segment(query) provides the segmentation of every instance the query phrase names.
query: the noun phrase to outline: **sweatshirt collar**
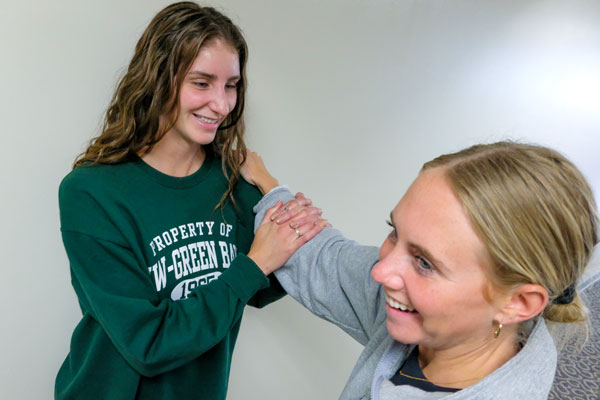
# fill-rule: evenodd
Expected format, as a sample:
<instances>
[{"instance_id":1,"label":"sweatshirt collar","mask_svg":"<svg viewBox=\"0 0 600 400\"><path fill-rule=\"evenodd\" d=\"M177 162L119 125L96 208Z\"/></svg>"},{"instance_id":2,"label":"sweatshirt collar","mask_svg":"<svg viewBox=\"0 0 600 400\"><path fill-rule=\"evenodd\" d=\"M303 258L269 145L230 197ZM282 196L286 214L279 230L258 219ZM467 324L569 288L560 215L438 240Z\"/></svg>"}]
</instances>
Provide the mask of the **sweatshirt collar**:
<instances>
[{"instance_id":1,"label":"sweatshirt collar","mask_svg":"<svg viewBox=\"0 0 600 400\"><path fill-rule=\"evenodd\" d=\"M467 388L451 394L445 393L444 399L455 400L486 398L501 398L512 399L517 398L538 399L546 399L551 388L556 368L557 354L553 340L548 331L544 321L541 317L536 323L525 345L516 355L495 371L477 383ZM393 385L389 380L406 356L414 346L408 346L398 342L393 342L388 351L384 354L376 368L372 383L371 396L372 400L380 400L396 398L402 394L406 395L406 387ZM437 398L430 393L410 387L410 398L416 400ZM508 388L505 382L511 382ZM505 395L500 394L505 391Z\"/></svg>"},{"instance_id":2,"label":"sweatshirt collar","mask_svg":"<svg viewBox=\"0 0 600 400\"><path fill-rule=\"evenodd\" d=\"M135 155L134 164L138 169L151 179L163 186L177 189L180 188L189 188L201 182L209 173L216 163L214 156L207 154L203 163L197 171L190 175L183 177L176 177L162 173L143 161L139 156Z\"/></svg>"}]
</instances>

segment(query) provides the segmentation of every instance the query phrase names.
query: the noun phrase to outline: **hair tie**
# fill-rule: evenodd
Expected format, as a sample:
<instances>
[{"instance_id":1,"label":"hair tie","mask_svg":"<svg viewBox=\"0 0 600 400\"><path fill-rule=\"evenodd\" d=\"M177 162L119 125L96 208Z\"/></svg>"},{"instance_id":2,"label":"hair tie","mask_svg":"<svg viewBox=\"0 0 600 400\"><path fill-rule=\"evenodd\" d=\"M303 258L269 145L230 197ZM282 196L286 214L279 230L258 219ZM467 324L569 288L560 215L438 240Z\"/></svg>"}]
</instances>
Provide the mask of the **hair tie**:
<instances>
[{"instance_id":1,"label":"hair tie","mask_svg":"<svg viewBox=\"0 0 600 400\"><path fill-rule=\"evenodd\" d=\"M575 294L575 285L571 283L561 294L561 295L556 298L553 302L554 304L561 305L569 304L574 300Z\"/></svg>"}]
</instances>

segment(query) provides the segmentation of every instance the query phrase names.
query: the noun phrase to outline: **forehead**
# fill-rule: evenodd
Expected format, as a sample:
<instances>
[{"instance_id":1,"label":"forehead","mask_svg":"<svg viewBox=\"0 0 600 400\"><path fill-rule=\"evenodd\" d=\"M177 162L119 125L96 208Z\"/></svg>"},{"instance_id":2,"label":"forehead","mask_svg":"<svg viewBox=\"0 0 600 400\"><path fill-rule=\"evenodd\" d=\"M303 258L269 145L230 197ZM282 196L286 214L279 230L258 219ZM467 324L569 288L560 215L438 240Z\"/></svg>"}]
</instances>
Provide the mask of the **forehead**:
<instances>
[{"instance_id":1,"label":"forehead","mask_svg":"<svg viewBox=\"0 0 600 400\"><path fill-rule=\"evenodd\" d=\"M426 249L446 267L455 273L466 272L485 267L491 265L488 253L483 243L477 235L461 203L453 191L442 168L434 168L422 172L409 188L393 211L392 215L399 234L405 240Z\"/></svg>"},{"instance_id":2,"label":"forehead","mask_svg":"<svg viewBox=\"0 0 600 400\"><path fill-rule=\"evenodd\" d=\"M210 41L202 46L198 52L190 68L190 72L198 71L214 73L219 72L233 76L239 76L240 72L239 58L237 50L227 42L222 39L217 38Z\"/></svg>"}]
</instances>

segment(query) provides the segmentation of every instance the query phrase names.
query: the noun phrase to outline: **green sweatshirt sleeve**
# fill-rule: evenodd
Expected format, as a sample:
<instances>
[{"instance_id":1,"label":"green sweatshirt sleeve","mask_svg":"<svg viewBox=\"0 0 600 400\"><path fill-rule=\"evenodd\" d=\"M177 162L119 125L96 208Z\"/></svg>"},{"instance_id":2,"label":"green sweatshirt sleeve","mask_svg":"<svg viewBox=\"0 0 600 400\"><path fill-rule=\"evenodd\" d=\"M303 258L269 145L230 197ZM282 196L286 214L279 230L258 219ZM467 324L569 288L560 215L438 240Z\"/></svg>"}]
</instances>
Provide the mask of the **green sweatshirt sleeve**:
<instances>
[{"instance_id":1,"label":"green sweatshirt sleeve","mask_svg":"<svg viewBox=\"0 0 600 400\"><path fill-rule=\"evenodd\" d=\"M241 217L245 224L251 231L253 237L253 231L255 214L252 209L263 197L259 190L254 186L241 179L236 188L237 197L240 199L240 210L244 211ZM268 288L260 290L248 301L248 305L258 308L262 308L273 302L277 301L286 295L285 291L279 283L273 273L268 276L270 283Z\"/></svg>"},{"instance_id":2,"label":"green sweatshirt sleeve","mask_svg":"<svg viewBox=\"0 0 600 400\"><path fill-rule=\"evenodd\" d=\"M261 290L248 301L248 305L258 308L262 308L273 302L277 301L283 297L287 294L273 273L268 276L270 283L269 287Z\"/></svg>"},{"instance_id":3,"label":"green sweatshirt sleeve","mask_svg":"<svg viewBox=\"0 0 600 400\"><path fill-rule=\"evenodd\" d=\"M138 264L132 250L120 244L78 232L63 230L63 240L70 262L74 287L78 295L83 311L97 321L124 359L142 376L154 376L174 369L205 353L226 336L241 317L244 306L258 290L269 286L269 281L252 261L241 253L233 260L230 267L217 279L206 285L196 287L186 299L175 301L168 299L159 300L148 275Z\"/></svg>"}]
</instances>

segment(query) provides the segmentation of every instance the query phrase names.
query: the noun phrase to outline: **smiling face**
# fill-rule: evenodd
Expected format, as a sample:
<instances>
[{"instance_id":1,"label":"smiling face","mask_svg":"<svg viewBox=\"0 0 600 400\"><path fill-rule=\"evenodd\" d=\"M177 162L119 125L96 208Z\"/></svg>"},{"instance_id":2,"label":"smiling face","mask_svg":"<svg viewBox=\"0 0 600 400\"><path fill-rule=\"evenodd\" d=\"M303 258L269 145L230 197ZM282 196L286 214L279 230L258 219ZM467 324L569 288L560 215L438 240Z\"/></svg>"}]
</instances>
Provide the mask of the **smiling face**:
<instances>
[{"instance_id":1,"label":"smiling face","mask_svg":"<svg viewBox=\"0 0 600 400\"><path fill-rule=\"evenodd\" d=\"M494 320L500 309L486 300L483 293L488 281L484 271L491 266L491 260L483 244L474 231L459 201L448 184L441 168L433 168L420 174L391 213L391 223L393 230L381 246L379 260L372 270L372 277L384 286L386 294L387 330L399 342L416 344L439 349L489 340L495 327Z\"/></svg>"},{"instance_id":2,"label":"smiling face","mask_svg":"<svg viewBox=\"0 0 600 400\"><path fill-rule=\"evenodd\" d=\"M193 146L210 144L214 139L219 126L236 105L237 99L237 84L240 79L240 67L238 53L230 45L217 38L201 48L185 77L181 85L177 113L177 118L174 125L161 140L171 141Z\"/></svg>"}]
</instances>

